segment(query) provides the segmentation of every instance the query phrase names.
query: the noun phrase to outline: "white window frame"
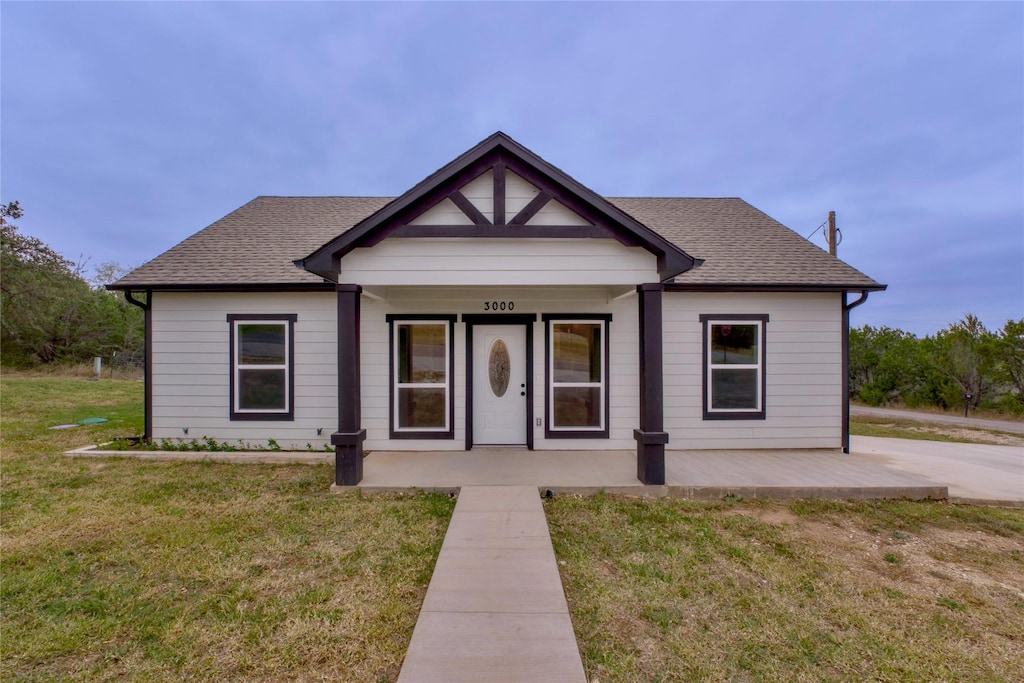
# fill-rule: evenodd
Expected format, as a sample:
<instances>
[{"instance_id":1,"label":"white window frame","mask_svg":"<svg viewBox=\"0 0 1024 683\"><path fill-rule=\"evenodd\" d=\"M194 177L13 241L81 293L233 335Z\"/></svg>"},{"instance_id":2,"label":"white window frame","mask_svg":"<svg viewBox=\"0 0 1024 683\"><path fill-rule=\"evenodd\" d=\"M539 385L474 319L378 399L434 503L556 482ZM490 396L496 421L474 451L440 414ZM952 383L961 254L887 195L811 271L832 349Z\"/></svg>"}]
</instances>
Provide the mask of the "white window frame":
<instances>
[{"instance_id":1,"label":"white window frame","mask_svg":"<svg viewBox=\"0 0 1024 683\"><path fill-rule=\"evenodd\" d=\"M603 435L607 434L608 376L609 343L608 338L608 320L601 318L552 318L547 319L548 329L548 343L547 358L548 366L547 407L547 422L549 435L556 434L590 433ZM556 382L555 377L555 329L558 324L590 324L597 325L601 331L602 356L600 361L601 375L601 382ZM555 421L555 388L592 388L600 387L599 407L600 411L600 421L598 426L558 426Z\"/></svg>"},{"instance_id":2,"label":"white window frame","mask_svg":"<svg viewBox=\"0 0 1024 683\"><path fill-rule=\"evenodd\" d=\"M228 319L231 325L231 353L232 393L231 420L264 419L290 420L294 418L293 396L294 368L293 337L295 324L297 317L293 315L251 314L229 314ZM244 370L283 370L285 379L284 384L284 407L271 409L245 408L241 406L241 377ZM282 329L285 342L284 355L284 363L276 364L242 364L241 341L240 327L248 325L278 326Z\"/></svg>"},{"instance_id":3,"label":"white window frame","mask_svg":"<svg viewBox=\"0 0 1024 683\"><path fill-rule=\"evenodd\" d=\"M392 367L391 380L393 388L392 407L392 430L394 434L406 434L429 433L447 434L451 432L451 402L452 380L451 346L452 342L451 323L448 319L397 319L392 321ZM445 368L445 381L441 383L414 382L404 383L399 382L400 354L400 345L399 328L403 326L416 326L419 325L443 326L445 338L444 356ZM445 422L443 427L402 427L399 423L400 416L399 405L400 389L435 389L444 387Z\"/></svg>"},{"instance_id":4,"label":"white window frame","mask_svg":"<svg viewBox=\"0 0 1024 683\"><path fill-rule=\"evenodd\" d=\"M702 315L701 320L704 325L704 419L765 419L765 380L766 346L765 333L768 316L759 314L729 316L731 315ZM714 327L724 325L751 326L756 328L757 338L757 362L752 364L716 364L713 359L712 338ZM713 373L720 369L737 370L755 370L755 406L750 408L713 408Z\"/></svg>"}]
</instances>

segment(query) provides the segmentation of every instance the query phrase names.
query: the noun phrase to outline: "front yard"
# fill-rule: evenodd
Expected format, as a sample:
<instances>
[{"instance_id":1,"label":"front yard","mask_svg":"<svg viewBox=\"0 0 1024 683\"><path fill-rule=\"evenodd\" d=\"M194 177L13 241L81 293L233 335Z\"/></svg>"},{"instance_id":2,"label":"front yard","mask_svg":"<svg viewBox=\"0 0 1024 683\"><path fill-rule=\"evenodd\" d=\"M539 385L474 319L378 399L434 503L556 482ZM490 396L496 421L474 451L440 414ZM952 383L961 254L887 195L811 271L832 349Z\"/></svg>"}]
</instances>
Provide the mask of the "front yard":
<instances>
[{"instance_id":1,"label":"front yard","mask_svg":"<svg viewBox=\"0 0 1024 683\"><path fill-rule=\"evenodd\" d=\"M66 448L141 431L141 384L125 381L4 377L0 402L2 417L2 635L1 680L248 680L252 681L317 680L392 681L396 679L455 502L447 496L329 495L334 469L327 466L283 466L145 462L128 459L67 459L60 454ZM94 416L110 418L106 424L65 430L46 428Z\"/></svg>"},{"instance_id":2,"label":"front yard","mask_svg":"<svg viewBox=\"0 0 1024 683\"><path fill-rule=\"evenodd\" d=\"M588 677L601 683L655 681L1024 681L1024 511L910 502L856 503L813 501L702 504L666 499L643 501L603 497L578 498L563 495L545 504L569 605Z\"/></svg>"},{"instance_id":3,"label":"front yard","mask_svg":"<svg viewBox=\"0 0 1024 683\"><path fill-rule=\"evenodd\" d=\"M455 502L445 495L328 495L333 469L325 465L279 466L140 461L129 458L69 459L60 454L71 447L141 432L142 387L138 382L5 376L0 383L0 539L3 551L0 569L0 680L395 681ZM544 503L581 651L590 681L1024 681L1024 511L932 503L732 502L712 503L561 496ZM110 422L59 431L47 427L102 416Z\"/></svg>"}]
</instances>

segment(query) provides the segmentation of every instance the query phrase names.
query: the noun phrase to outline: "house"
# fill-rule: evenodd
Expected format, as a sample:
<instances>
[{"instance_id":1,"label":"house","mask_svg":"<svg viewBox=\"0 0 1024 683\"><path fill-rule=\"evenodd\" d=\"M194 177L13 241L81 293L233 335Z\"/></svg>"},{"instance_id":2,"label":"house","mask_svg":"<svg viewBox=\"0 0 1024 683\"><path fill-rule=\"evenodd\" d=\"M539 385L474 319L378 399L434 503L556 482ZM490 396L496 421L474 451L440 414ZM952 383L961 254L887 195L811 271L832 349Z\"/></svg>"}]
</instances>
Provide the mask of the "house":
<instances>
[{"instance_id":1,"label":"house","mask_svg":"<svg viewBox=\"0 0 1024 683\"><path fill-rule=\"evenodd\" d=\"M850 309L884 286L830 255L739 198L603 198L499 131L397 197L258 197L109 286L146 310L146 437L158 439L206 437L252 443L273 439L286 448L335 446L337 484L359 483L364 452L375 450L466 450L499 444L553 452L569 449L636 449L639 481L650 484L664 483L664 449L848 448L847 335Z\"/></svg>"}]
</instances>

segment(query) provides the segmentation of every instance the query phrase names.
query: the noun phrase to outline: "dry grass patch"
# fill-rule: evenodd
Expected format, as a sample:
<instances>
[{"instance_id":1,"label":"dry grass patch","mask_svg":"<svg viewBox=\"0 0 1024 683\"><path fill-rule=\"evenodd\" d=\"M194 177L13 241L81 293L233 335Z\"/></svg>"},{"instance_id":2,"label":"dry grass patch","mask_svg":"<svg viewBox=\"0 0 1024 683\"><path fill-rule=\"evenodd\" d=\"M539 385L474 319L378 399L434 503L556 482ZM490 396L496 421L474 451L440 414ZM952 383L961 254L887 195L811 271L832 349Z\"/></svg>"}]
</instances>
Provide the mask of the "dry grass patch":
<instances>
[{"instance_id":1,"label":"dry grass patch","mask_svg":"<svg viewBox=\"0 0 1024 683\"><path fill-rule=\"evenodd\" d=\"M330 495L331 467L148 462L129 459L67 459L59 454L66 448L138 431L141 388L133 382L4 377L2 396L2 644L1 680L230 680L263 681L312 680L392 681L397 675L455 502L446 495ZM93 415L112 418L110 424L52 432L45 427Z\"/></svg>"},{"instance_id":2,"label":"dry grass patch","mask_svg":"<svg viewBox=\"0 0 1024 683\"><path fill-rule=\"evenodd\" d=\"M852 435L894 438L1012 446L1024 447L1024 435L1007 432L907 419L901 419L860 415L851 416L850 430Z\"/></svg>"},{"instance_id":3,"label":"dry grass patch","mask_svg":"<svg viewBox=\"0 0 1024 683\"><path fill-rule=\"evenodd\" d=\"M935 503L843 503L811 501L703 504L682 501L560 497L545 504L587 676L603 683L619 681L1024 681L1024 511L952 506Z\"/></svg>"}]
</instances>

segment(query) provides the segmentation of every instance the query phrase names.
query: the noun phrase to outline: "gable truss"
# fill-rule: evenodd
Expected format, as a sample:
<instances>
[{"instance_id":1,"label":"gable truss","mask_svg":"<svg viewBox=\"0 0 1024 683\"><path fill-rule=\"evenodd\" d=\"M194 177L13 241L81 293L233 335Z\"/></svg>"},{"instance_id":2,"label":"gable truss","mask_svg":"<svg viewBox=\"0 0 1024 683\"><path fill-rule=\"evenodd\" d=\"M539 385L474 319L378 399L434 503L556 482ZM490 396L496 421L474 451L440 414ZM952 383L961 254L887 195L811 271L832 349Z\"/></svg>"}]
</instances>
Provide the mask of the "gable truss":
<instances>
[{"instance_id":1,"label":"gable truss","mask_svg":"<svg viewBox=\"0 0 1024 683\"><path fill-rule=\"evenodd\" d=\"M303 259L296 261L296 265L330 280L336 280L343 256L358 247L371 247L388 237L419 238L441 237L500 238L518 237L535 238L613 238L625 246L642 247L656 255L660 277L667 279L693 267L696 260L500 132L496 133L456 159L374 214ZM462 190L489 171L492 175L493 210L490 218ZM510 217L506 194L511 174L518 176L537 189L537 194ZM469 221L456 224L414 221L446 199ZM530 221L555 201L582 221L572 225L535 224Z\"/></svg>"}]
</instances>

